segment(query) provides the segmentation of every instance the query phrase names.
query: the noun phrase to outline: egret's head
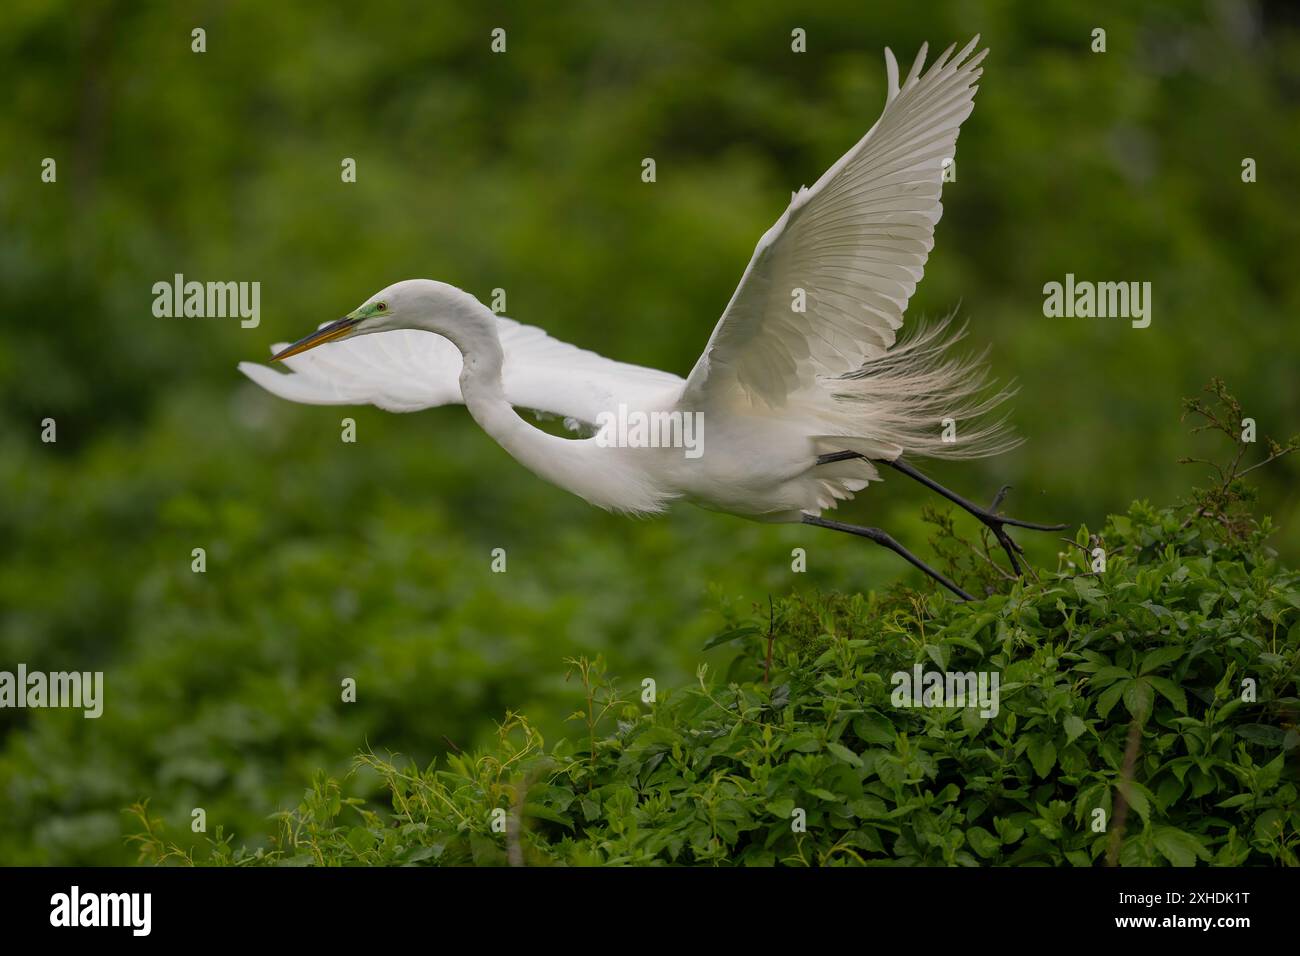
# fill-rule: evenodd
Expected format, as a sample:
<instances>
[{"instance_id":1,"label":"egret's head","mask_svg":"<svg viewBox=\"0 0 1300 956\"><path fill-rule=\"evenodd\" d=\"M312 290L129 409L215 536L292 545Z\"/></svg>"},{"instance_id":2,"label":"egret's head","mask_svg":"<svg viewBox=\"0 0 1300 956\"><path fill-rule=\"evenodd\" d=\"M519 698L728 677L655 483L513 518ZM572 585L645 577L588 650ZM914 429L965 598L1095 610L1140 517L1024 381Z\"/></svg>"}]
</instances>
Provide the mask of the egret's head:
<instances>
[{"instance_id":1,"label":"egret's head","mask_svg":"<svg viewBox=\"0 0 1300 956\"><path fill-rule=\"evenodd\" d=\"M424 279L414 279L395 283L372 296L356 309L341 319L324 325L311 334L288 346L272 357L273 362L304 352L325 343L376 332L406 328L425 328L431 331L443 331L436 326L438 318L452 312L456 297L466 295L448 284Z\"/></svg>"}]
</instances>

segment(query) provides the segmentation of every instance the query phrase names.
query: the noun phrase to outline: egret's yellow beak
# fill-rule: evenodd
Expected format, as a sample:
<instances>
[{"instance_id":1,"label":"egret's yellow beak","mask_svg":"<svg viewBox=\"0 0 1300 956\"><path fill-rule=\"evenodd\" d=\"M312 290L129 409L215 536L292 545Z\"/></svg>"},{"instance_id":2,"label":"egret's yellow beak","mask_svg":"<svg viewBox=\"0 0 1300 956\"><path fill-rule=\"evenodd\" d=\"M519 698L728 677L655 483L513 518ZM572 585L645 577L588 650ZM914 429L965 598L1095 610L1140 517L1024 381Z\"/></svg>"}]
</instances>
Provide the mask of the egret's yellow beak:
<instances>
[{"instance_id":1,"label":"egret's yellow beak","mask_svg":"<svg viewBox=\"0 0 1300 956\"><path fill-rule=\"evenodd\" d=\"M323 327L290 345L272 357L271 361L279 361L285 358L302 353L317 346L344 336L349 331L361 320L357 318L345 317Z\"/></svg>"}]
</instances>

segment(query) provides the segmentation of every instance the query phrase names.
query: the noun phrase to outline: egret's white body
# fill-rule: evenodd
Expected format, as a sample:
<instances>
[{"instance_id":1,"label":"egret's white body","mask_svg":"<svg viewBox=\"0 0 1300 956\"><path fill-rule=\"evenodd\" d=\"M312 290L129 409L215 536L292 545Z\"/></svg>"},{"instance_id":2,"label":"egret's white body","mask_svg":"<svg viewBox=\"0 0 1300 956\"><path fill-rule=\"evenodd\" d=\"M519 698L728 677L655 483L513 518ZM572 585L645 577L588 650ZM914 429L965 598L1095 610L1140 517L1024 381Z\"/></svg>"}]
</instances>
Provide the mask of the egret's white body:
<instances>
[{"instance_id":1,"label":"egret's white body","mask_svg":"<svg viewBox=\"0 0 1300 956\"><path fill-rule=\"evenodd\" d=\"M1004 396L978 399L984 377L975 365L945 358L939 326L901 343L895 336L933 243L944 164L953 158L960 123L970 114L984 52L972 56L978 37L953 58L950 49L923 75L924 47L901 85L896 62L887 49L888 94L883 114L871 130L811 187L797 190L781 218L761 237L750 264L689 377L608 360L491 312L472 295L439 281L413 279L385 288L348 316L280 352L293 375L245 362L239 368L262 387L286 399L313 404L373 404L394 412L463 402L479 425L530 471L602 508L638 514L658 513L675 500L765 521L811 520L880 477L873 462L901 463L901 456L972 457L993 453L1010 444L999 428L968 424ZM621 406L641 412L702 413L703 454L688 458L681 448L614 447L596 425ZM561 415L590 437L560 438L526 423L515 407ZM940 440L945 417L963 424L957 443ZM805 311L794 310L798 289L805 298Z\"/></svg>"}]
</instances>

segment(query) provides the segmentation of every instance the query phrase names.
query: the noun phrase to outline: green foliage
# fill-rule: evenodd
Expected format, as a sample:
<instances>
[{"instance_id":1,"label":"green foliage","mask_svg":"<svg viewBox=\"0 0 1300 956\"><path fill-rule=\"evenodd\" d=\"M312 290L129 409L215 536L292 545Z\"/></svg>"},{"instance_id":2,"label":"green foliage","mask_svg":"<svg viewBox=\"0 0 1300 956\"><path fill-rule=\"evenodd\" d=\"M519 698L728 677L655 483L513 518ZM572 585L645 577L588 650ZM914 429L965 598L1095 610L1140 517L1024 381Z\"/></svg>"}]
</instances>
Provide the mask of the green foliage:
<instances>
[{"instance_id":1,"label":"green foliage","mask_svg":"<svg viewBox=\"0 0 1300 956\"><path fill-rule=\"evenodd\" d=\"M1105 542L1106 572L1081 571L1064 552L1057 568L968 605L899 588L889 596L789 596L734 637L743 648L721 681L700 665L696 682L647 702L621 698L600 661L575 660L584 688L579 735L548 744L523 715L508 713L491 744L426 767L365 753L355 766L382 779L391 805L383 810L341 797L340 782L319 776L296 811L285 813L271 851L233 851L219 839L199 854L178 852L157 834L142 834L144 859L218 863L421 864L1054 865L1255 865L1300 863L1300 750L1300 575L1280 566L1265 543L1267 528L1252 524L1225 540L1212 516L1138 503L1094 536L1079 528L1077 545ZM901 708L891 703L892 674L918 665L950 671L995 671L1001 675L1000 708L990 719L974 707ZM775 640L773 671L764 683L765 636L771 625Z\"/></svg>"}]
</instances>

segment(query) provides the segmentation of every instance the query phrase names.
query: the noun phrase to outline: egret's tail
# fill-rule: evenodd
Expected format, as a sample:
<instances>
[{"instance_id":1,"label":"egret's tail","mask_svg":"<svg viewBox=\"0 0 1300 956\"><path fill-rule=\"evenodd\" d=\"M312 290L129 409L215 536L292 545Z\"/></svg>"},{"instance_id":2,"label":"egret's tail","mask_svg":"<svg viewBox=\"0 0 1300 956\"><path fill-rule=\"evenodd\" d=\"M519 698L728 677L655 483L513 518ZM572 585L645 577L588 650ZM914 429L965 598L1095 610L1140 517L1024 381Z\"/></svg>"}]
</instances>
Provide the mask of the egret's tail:
<instances>
[{"instance_id":1,"label":"egret's tail","mask_svg":"<svg viewBox=\"0 0 1300 956\"><path fill-rule=\"evenodd\" d=\"M873 447L913 458L971 459L999 454L1019 445L1023 441L1012 433L1005 416L991 421L988 415L1016 392L1011 388L993 389L984 361L988 350L970 358L950 355L949 348L965 336L966 327L953 328L952 316L924 327L856 370L831 381L832 391L841 411L857 425L852 431ZM850 441L843 446L858 451Z\"/></svg>"}]
</instances>

